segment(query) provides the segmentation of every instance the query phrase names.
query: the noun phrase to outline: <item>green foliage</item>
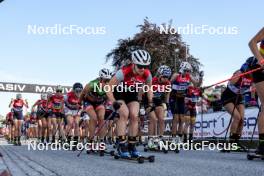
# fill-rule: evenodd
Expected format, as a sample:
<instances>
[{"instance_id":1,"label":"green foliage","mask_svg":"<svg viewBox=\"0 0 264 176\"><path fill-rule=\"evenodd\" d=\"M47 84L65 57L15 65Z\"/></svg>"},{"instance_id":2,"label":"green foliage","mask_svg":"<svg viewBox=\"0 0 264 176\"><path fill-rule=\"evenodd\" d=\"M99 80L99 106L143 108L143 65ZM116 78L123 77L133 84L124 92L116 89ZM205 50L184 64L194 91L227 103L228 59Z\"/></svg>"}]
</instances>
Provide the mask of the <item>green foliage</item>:
<instances>
[{"instance_id":1,"label":"green foliage","mask_svg":"<svg viewBox=\"0 0 264 176\"><path fill-rule=\"evenodd\" d=\"M171 67L174 71L178 71L179 66L181 62L186 60L193 66L194 74L197 74L200 69L201 65L198 58L193 57L190 53L186 55L186 46L182 40L181 35L177 33L161 33L160 30L161 27L154 23L151 23L146 17L143 24L136 26L140 29L139 33L136 33L133 38L122 39L118 40L117 47L113 49L110 53L108 53L106 57L106 61L112 61L112 65L117 68L130 62L131 56L131 52L137 49L142 49L146 50L150 53L152 60L150 67L152 73L156 72L157 68L161 65L165 64ZM169 30L172 29L172 20L167 24L162 24L163 28L167 27Z\"/></svg>"}]
</instances>

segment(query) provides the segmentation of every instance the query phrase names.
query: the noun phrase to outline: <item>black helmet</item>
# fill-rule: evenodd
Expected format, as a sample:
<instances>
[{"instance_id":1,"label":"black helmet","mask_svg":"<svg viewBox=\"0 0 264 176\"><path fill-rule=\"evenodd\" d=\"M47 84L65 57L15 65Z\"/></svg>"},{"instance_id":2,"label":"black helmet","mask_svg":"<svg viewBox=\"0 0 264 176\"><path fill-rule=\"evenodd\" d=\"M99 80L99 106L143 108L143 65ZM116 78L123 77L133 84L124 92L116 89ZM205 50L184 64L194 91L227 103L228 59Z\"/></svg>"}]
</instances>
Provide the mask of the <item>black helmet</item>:
<instances>
[{"instance_id":1,"label":"black helmet","mask_svg":"<svg viewBox=\"0 0 264 176\"><path fill-rule=\"evenodd\" d=\"M76 90L82 91L83 89L83 88L82 84L77 82L78 83L74 83L73 88L74 91L78 91Z\"/></svg>"}]
</instances>

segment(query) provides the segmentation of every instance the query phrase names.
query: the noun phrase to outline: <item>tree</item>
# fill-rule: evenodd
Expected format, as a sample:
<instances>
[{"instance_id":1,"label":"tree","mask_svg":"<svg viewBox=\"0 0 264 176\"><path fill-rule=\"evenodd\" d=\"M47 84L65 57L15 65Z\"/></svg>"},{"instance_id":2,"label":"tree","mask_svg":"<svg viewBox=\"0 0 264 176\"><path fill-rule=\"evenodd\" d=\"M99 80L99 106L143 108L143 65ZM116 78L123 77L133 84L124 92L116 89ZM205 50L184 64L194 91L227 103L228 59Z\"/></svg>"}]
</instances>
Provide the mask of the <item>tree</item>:
<instances>
[{"instance_id":1,"label":"tree","mask_svg":"<svg viewBox=\"0 0 264 176\"><path fill-rule=\"evenodd\" d=\"M121 66L129 63L131 58L131 52L137 49L142 49L146 50L150 53L152 60L150 67L152 73L156 72L157 68L161 65L165 64L171 67L174 71L178 71L179 66L181 62L187 60L193 67L194 74L197 74L200 69L201 65L198 58L196 58L189 54L186 55L186 50L187 48L185 44L182 40L181 35L176 32L167 32L169 33L162 32L162 29L166 29L169 31L173 31L174 29L172 26L172 20L170 20L168 24L163 24L160 26L154 23L152 23L145 17L143 25L138 25L140 32L135 34L133 38L121 39L118 40L117 47L112 50L111 52L106 55L106 61L112 60L112 65L117 69Z\"/></svg>"}]
</instances>

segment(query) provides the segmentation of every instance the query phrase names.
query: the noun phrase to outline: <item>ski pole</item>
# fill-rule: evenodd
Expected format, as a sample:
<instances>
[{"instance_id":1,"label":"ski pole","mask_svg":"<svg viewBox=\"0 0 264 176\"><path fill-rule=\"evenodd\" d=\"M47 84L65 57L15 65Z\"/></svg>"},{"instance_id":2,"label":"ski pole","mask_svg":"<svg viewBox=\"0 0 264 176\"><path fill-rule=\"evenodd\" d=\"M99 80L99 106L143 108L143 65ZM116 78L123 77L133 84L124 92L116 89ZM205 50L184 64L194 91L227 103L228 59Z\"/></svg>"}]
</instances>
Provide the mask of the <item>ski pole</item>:
<instances>
[{"instance_id":1,"label":"ski pole","mask_svg":"<svg viewBox=\"0 0 264 176\"><path fill-rule=\"evenodd\" d=\"M233 79L247 75L260 70L264 68L262 67L258 67L258 68L245 72L235 76L232 76L232 77L218 82L209 86L207 86L201 89L207 89L216 85L223 83L232 79Z\"/></svg>"}]
</instances>

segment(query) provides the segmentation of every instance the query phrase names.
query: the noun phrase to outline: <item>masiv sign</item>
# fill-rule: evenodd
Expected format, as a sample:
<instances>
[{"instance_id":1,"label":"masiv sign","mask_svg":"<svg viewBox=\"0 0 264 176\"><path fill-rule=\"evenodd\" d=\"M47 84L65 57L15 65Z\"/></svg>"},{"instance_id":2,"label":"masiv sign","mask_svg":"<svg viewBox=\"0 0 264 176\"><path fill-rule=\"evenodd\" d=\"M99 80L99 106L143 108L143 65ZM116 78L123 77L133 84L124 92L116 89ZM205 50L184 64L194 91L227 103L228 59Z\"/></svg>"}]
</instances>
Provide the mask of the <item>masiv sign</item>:
<instances>
[{"instance_id":1,"label":"masiv sign","mask_svg":"<svg viewBox=\"0 0 264 176\"><path fill-rule=\"evenodd\" d=\"M42 93L55 92L56 86L57 85L44 85L30 84L18 83L0 82L0 92L14 92L31 93ZM63 93L65 93L71 91L72 87L70 86L62 86L63 88Z\"/></svg>"}]
</instances>

